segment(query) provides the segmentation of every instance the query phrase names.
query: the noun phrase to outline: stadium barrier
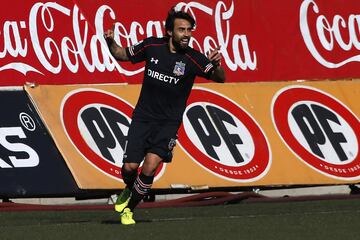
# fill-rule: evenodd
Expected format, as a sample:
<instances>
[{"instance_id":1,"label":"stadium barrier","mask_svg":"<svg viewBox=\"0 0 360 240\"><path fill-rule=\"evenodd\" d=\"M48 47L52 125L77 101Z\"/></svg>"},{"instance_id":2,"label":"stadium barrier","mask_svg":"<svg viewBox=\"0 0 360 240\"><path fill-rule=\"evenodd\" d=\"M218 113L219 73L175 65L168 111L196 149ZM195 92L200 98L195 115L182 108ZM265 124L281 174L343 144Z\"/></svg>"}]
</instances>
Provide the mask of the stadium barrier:
<instances>
[{"instance_id":1,"label":"stadium barrier","mask_svg":"<svg viewBox=\"0 0 360 240\"><path fill-rule=\"evenodd\" d=\"M30 197L53 196L73 196L79 189L75 181L64 160L55 145L52 139L37 112L30 101L25 91L20 89L14 90L0 91L0 108L2 112L0 122L0 196L9 197Z\"/></svg>"},{"instance_id":2,"label":"stadium barrier","mask_svg":"<svg viewBox=\"0 0 360 240\"><path fill-rule=\"evenodd\" d=\"M210 187L312 185L357 183L360 178L360 167L359 144L360 140L359 105L359 80L333 81L252 83L197 84L191 93L179 132L178 146L172 163L162 165L156 175L154 188L163 189L203 186ZM98 85L66 86L42 85L24 88L31 98L73 175L80 189L105 189L120 188L124 186L120 177L121 162L126 140L127 130L131 120L131 114L140 90L140 85Z\"/></svg>"}]
</instances>

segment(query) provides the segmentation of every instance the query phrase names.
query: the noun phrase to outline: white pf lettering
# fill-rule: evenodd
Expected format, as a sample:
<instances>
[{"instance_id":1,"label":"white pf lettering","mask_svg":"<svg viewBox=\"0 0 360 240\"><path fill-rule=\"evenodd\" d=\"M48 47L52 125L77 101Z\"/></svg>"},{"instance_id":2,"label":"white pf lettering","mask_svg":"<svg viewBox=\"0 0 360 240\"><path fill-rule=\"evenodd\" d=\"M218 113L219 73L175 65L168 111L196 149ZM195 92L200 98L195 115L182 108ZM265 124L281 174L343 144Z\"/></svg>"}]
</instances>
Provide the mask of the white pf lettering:
<instances>
[{"instance_id":1,"label":"white pf lettering","mask_svg":"<svg viewBox=\"0 0 360 240\"><path fill-rule=\"evenodd\" d=\"M177 84L180 79L178 78L173 77L165 74L154 71L150 69L147 70L147 75L151 77L160 81L166 82L171 84L172 83Z\"/></svg>"}]
</instances>

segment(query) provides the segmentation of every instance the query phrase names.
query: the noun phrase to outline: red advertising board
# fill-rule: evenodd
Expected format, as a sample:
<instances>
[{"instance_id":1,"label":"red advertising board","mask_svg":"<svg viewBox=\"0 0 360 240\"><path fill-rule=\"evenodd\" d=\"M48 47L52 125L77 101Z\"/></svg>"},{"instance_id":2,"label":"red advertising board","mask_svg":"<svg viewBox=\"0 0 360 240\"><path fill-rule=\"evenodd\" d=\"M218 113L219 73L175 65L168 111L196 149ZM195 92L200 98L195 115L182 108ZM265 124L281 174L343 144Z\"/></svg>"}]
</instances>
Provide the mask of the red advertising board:
<instances>
[{"instance_id":1,"label":"red advertising board","mask_svg":"<svg viewBox=\"0 0 360 240\"><path fill-rule=\"evenodd\" d=\"M118 63L110 56L102 36L103 31L115 25L115 39L123 46L129 46L148 36L163 36L163 22L170 7L175 5L180 9L188 11L196 18L197 27L193 35L192 46L203 52L220 45L228 82L266 81L331 79L360 77L359 65L360 57L360 0L347 0L345 5L343 0L224 0L170 1L114 0L103 1L93 0L66 0L58 2L42 1L7 1L2 2L0 18L0 86L19 86L27 82L35 82L41 84L72 84L122 82L133 83L141 83L143 67L141 64Z\"/></svg>"}]
</instances>

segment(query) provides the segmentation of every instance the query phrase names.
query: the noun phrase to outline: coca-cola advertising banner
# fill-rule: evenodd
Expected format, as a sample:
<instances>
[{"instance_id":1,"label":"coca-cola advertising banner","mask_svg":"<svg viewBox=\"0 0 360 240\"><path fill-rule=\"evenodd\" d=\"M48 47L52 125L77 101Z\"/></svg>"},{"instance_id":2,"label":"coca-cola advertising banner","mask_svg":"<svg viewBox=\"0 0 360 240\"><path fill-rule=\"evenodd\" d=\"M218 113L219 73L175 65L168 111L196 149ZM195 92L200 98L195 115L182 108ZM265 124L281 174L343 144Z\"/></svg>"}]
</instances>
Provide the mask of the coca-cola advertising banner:
<instances>
[{"instance_id":1,"label":"coca-cola advertising banner","mask_svg":"<svg viewBox=\"0 0 360 240\"><path fill-rule=\"evenodd\" d=\"M103 31L114 27L115 39L118 44L125 47L132 45L149 36L163 37L164 33L163 26L168 11L172 6L187 11L195 17L197 25L190 45L204 53L220 45L228 82L268 81L328 79L349 78L360 77L360 30L360 0L242 0L238 1L230 0L167 1L119 0L102 1L98 0L67 0L55 2L26 0L28 1L3 1L0 16L0 86L20 86L27 82L34 82L40 84L126 83L142 83L143 64L117 63L109 53L103 37Z\"/></svg>"}]
</instances>

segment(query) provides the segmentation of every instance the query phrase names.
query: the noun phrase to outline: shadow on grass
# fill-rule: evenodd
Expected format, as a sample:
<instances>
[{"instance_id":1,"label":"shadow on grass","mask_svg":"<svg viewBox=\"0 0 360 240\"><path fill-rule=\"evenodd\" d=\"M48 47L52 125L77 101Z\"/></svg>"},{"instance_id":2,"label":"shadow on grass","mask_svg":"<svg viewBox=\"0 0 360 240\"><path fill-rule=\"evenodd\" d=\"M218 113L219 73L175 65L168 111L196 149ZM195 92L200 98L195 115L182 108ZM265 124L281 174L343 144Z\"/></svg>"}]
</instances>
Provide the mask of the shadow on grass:
<instances>
[{"instance_id":1,"label":"shadow on grass","mask_svg":"<svg viewBox=\"0 0 360 240\"><path fill-rule=\"evenodd\" d=\"M120 221L121 220L105 220L101 222L101 224L114 225L122 225ZM146 220L140 219L142 220L136 220L136 223L150 223L154 221L150 220Z\"/></svg>"}]
</instances>

